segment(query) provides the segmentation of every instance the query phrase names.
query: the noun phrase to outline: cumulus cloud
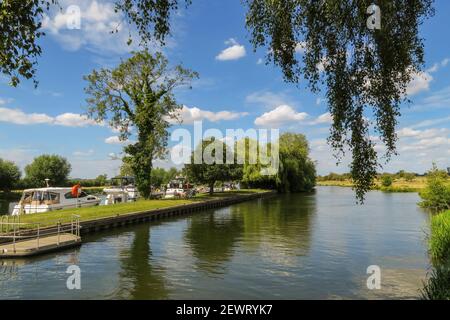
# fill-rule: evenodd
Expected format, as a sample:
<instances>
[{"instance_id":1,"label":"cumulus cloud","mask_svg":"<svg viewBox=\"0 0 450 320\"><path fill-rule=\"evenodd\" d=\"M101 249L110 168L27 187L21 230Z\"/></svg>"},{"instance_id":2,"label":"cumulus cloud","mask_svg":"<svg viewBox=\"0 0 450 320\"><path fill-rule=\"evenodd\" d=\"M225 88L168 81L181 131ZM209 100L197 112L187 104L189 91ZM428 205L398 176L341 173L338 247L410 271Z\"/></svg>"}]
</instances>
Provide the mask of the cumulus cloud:
<instances>
[{"instance_id":1,"label":"cumulus cloud","mask_svg":"<svg viewBox=\"0 0 450 320\"><path fill-rule=\"evenodd\" d=\"M0 122L5 122L22 125L46 124L70 127L84 127L88 126L99 125L94 120L90 119L83 115L72 113L65 113L54 117L43 113L26 113L19 109L15 109L5 108L1 107L0 110Z\"/></svg>"},{"instance_id":2,"label":"cumulus cloud","mask_svg":"<svg viewBox=\"0 0 450 320\"><path fill-rule=\"evenodd\" d=\"M246 55L246 50L244 46L239 44L235 39L232 38L225 42L225 44L229 46L216 56L216 60L223 61L236 60L242 58Z\"/></svg>"},{"instance_id":3,"label":"cumulus cloud","mask_svg":"<svg viewBox=\"0 0 450 320\"><path fill-rule=\"evenodd\" d=\"M417 94L423 91L428 91L430 87L430 85L433 80L433 76L428 72L415 72L411 81L408 85L406 89L406 93L408 96L412 96Z\"/></svg>"},{"instance_id":4,"label":"cumulus cloud","mask_svg":"<svg viewBox=\"0 0 450 320\"><path fill-rule=\"evenodd\" d=\"M287 105L281 105L269 112L267 112L255 119L255 125L259 126L270 127L279 127L286 124L293 122L305 120L309 114L303 112L299 113L294 110L291 106Z\"/></svg>"},{"instance_id":5,"label":"cumulus cloud","mask_svg":"<svg viewBox=\"0 0 450 320\"><path fill-rule=\"evenodd\" d=\"M200 109L196 107L190 108L186 106L182 106L184 107L178 112L177 118L184 124L192 124L196 121L200 121L207 120L213 122L234 120L243 117L249 114L246 112L240 112L224 111L214 112ZM178 122L173 119L169 121L174 124Z\"/></svg>"},{"instance_id":6,"label":"cumulus cloud","mask_svg":"<svg viewBox=\"0 0 450 320\"><path fill-rule=\"evenodd\" d=\"M319 116L314 120L309 123L313 125L326 124L330 124L333 122L333 118L331 114L332 113L327 112Z\"/></svg>"},{"instance_id":7,"label":"cumulus cloud","mask_svg":"<svg viewBox=\"0 0 450 320\"><path fill-rule=\"evenodd\" d=\"M263 90L261 91L257 91L247 95L245 101L250 104L254 104L261 105L266 108L273 108L277 106L294 103L289 99L285 93L277 93L269 91Z\"/></svg>"},{"instance_id":8,"label":"cumulus cloud","mask_svg":"<svg viewBox=\"0 0 450 320\"><path fill-rule=\"evenodd\" d=\"M0 121L5 122L22 125L37 124L51 123L55 119L43 113L32 113L28 114L18 109L0 108Z\"/></svg>"},{"instance_id":9,"label":"cumulus cloud","mask_svg":"<svg viewBox=\"0 0 450 320\"><path fill-rule=\"evenodd\" d=\"M98 53L107 53L122 54L137 49L136 45L128 46L127 43L131 31L125 27L129 25L126 23L122 14L114 11L114 3L104 0L80 0L75 3L80 8L81 18L80 29L68 28L68 24L73 20L73 14L67 10L74 1L62 0L58 2L63 10L54 9L49 15L45 14L43 19L42 26L43 30L62 45L64 49L71 51L76 51L83 47L85 47ZM116 34L110 32L117 30ZM137 44L137 41L132 42Z\"/></svg>"},{"instance_id":10,"label":"cumulus cloud","mask_svg":"<svg viewBox=\"0 0 450 320\"><path fill-rule=\"evenodd\" d=\"M128 141L124 141L120 140L119 136L111 136L107 138L103 141L107 144L110 144L121 145L129 143Z\"/></svg>"}]
</instances>

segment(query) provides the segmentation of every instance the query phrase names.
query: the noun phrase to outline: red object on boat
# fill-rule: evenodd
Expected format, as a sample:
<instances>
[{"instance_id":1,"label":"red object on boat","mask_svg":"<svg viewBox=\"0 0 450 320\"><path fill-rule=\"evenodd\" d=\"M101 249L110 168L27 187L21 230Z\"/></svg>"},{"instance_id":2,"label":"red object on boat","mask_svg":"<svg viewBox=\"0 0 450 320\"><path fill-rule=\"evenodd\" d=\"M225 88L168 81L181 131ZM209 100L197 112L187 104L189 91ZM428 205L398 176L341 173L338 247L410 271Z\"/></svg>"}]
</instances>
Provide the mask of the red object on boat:
<instances>
[{"instance_id":1,"label":"red object on boat","mask_svg":"<svg viewBox=\"0 0 450 320\"><path fill-rule=\"evenodd\" d=\"M81 188L80 184L77 184L73 186L71 192L72 196L74 197L78 197L80 188Z\"/></svg>"}]
</instances>

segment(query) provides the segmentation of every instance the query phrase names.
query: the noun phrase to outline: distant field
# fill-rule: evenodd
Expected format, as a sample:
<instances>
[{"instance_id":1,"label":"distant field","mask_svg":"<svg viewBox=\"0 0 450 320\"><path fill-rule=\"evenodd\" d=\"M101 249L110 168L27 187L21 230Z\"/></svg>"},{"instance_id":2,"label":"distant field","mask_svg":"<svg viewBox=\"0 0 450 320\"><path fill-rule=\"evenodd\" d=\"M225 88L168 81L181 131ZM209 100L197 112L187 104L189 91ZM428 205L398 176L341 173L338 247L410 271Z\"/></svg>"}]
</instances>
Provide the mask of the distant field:
<instances>
[{"instance_id":1,"label":"distant field","mask_svg":"<svg viewBox=\"0 0 450 320\"><path fill-rule=\"evenodd\" d=\"M396 179L390 187L383 187L380 180L376 180L374 190L380 190L390 192L416 192L420 191L426 187L426 177L418 177L411 181L407 181L404 179ZM353 186L352 180L345 180L343 181L318 181L316 185L323 186L332 186L349 187Z\"/></svg>"}]
</instances>

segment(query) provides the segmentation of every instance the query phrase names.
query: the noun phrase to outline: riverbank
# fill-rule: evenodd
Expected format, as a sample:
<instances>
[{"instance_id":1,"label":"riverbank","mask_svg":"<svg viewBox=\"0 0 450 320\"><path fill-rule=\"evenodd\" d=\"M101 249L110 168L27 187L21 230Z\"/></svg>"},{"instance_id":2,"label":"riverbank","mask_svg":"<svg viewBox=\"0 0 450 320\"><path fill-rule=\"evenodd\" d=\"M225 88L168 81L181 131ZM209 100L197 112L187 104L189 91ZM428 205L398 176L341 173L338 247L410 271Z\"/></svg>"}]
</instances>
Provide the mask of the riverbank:
<instances>
[{"instance_id":1,"label":"riverbank","mask_svg":"<svg viewBox=\"0 0 450 320\"><path fill-rule=\"evenodd\" d=\"M119 226L125 224L155 220L176 215L187 214L211 208L221 207L249 200L271 196L277 192L265 190L253 189L251 190L246 190L216 193L212 195L206 194L202 194L190 199L141 200L136 202L120 204L109 206L100 206L85 208L79 208L21 216L20 223L34 224L39 223L41 228L50 227L58 220L69 221L71 216L76 215L80 217L81 229L82 234L111 227Z\"/></svg>"},{"instance_id":2,"label":"riverbank","mask_svg":"<svg viewBox=\"0 0 450 320\"><path fill-rule=\"evenodd\" d=\"M420 177L420 178L416 178L412 181L408 181L404 179L400 179L393 181L392 185L388 187L383 186L381 180L376 180L375 184L372 188L372 190L377 190L385 192L397 192L402 193L415 192L419 192L426 188L426 177ZM352 181L347 179L341 181L333 180L317 181L317 186L328 186L347 187L351 188L353 185Z\"/></svg>"}]
</instances>

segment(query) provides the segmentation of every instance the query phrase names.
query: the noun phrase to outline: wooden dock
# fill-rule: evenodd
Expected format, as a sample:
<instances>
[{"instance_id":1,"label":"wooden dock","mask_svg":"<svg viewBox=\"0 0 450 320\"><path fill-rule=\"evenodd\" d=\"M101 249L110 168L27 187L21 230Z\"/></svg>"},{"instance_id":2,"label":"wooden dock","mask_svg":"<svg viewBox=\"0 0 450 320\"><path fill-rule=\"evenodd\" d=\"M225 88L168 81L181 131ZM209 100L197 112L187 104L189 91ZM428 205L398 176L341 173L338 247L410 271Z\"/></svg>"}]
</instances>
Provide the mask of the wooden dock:
<instances>
[{"instance_id":1,"label":"wooden dock","mask_svg":"<svg viewBox=\"0 0 450 320\"><path fill-rule=\"evenodd\" d=\"M39 223L26 223L20 222L20 216L14 216L10 219L9 217L0 220L0 259L5 258L27 257L81 245L80 228L79 216L75 215L71 215L65 219L58 219L53 226L42 228Z\"/></svg>"},{"instance_id":2,"label":"wooden dock","mask_svg":"<svg viewBox=\"0 0 450 320\"><path fill-rule=\"evenodd\" d=\"M81 245L81 238L76 235L68 233L56 235L43 236L29 240L19 241L15 243L8 243L0 245L0 258L25 257L34 255L41 254L51 251L59 250L70 247Z\"/></svg>"}]
</instances>

